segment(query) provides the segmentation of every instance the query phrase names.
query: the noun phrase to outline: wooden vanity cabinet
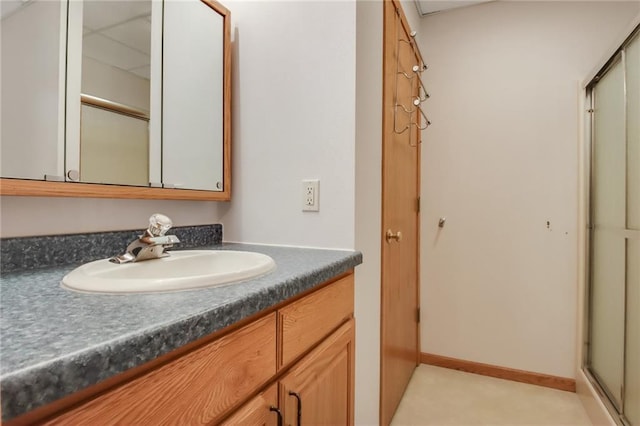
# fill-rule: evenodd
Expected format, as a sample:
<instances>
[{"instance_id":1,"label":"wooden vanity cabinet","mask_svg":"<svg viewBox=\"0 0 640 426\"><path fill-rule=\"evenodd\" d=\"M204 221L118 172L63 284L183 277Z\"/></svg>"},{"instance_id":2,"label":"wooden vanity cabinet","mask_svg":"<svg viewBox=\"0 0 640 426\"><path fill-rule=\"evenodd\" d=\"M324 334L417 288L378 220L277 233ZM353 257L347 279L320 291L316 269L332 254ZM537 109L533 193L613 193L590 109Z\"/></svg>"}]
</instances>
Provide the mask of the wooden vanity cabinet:
<instances>
[{"instance_id":1,"label":"wooden vanity cabinet","mask_svg":"<svg viewBox=\"0 0 640 426\"><path fill-rule=\"evenodd\" d=\"M142 425L265 425L272 426L305 424L354 425L354 350L355 322L353 318L354 296L354 276L351 272L290 303L286 302L248 323L215 339L132 378L124 379L118 384L73 404L54 403L56 408L47 411L56 415L17 418L8 424L79 425L83 424L102 425L129 424Z\"/></svg>"},{"instance_id":2,"label":"wooden vanity cabinet","mask_svg":"<svg viewBox=\"0 0 640 426\"><path fill-rule=\"evenodd\" d=\"M161 425L192 424L205 425L215 423L237 404L246 399L246 395L259 389L275 374L276 325L275 314L272 313L252 323L110 390L44 423L48 425Z\"/></svg>"},{"instance_id":3,"label":"wooden vanity cabinet","mask_svg":"<svg viewBox=\"0 0 640 426\"><path fill-rule=\"evenodd\" d=\"M222 424L226 426L249 425L274 426L288 425L354 425L354 343L355 321L351 319L297 363L276 383L272 384L263 392L246 403Z\"/></svg>"},{"instance_id":4,"label":"wooden vanity cabinet","mask_svg":"<svg viewBox=\"0 0 640 426\"><path fill-rule=\"evenodd\" d=\"M354 280L352 274L336 281L330 285L317 291L278 310L278 324L279 343L278 369L289 364L339 327L347 319L353 317L354 303Z\"/></svg>"},{"instance_id":5,"label":"wooden vanity cabinet","mask_svg":"<svg viewBox=\"0 0 640 426\"><path fill-rule=\"evenodd\" d=\"M354 296L354 278L351 274L278 310L279 378L266 390L244 405L223 424L228 425L279 425L277 417L282 416L283 425L354 425L354 390L355 322L353 318ZM277 399L274 403L274 388L277 384Z\"/></svg>"},{"instance_id":6,"label":"wooden vanity cabinet","mask_svg":"<svg viewBox=\"0 0 640 426\"><path fill-rule=\"evenodd\" d=\"M279 426L278 419L278 389L277 384L272 384L264 391L247 402L230 417L225 420L222 424L224 426L251 425L256 426Z\"/></svg>"},{"instance_id":7,"label":"wooden vanity cabinet","mask_svg":"<svg viewBox=\"0 0 640 426\"><path fill-rule=\"evenodd\" d=\"M353 425L354 421L353 405L354 391L354 340L355 328L354 319L350 320L298 363L279 381L280 401L280 407L286 425Z\"/></svg>"}]
</instances>

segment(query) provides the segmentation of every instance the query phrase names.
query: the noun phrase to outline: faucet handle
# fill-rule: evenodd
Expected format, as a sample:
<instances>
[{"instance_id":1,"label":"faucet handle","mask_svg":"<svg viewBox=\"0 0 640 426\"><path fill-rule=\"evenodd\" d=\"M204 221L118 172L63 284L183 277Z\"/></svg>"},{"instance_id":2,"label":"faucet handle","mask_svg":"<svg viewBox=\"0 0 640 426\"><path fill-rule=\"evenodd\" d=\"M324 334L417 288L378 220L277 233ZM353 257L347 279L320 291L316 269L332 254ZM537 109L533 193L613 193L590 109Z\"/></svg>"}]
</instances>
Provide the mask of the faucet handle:
<instances>
[{"instance_id":1,"label":"faucet handle","mask_svg":"<svg viewBox=\"0 0 640 426\"><path fill-rule=\"evenodd\" d=\"M158 213L154 213L149 219L149 227L147 232L154 237L159 237L164 235L173 225L172 220L165 215Z\"/></svg>"}]
</instances>

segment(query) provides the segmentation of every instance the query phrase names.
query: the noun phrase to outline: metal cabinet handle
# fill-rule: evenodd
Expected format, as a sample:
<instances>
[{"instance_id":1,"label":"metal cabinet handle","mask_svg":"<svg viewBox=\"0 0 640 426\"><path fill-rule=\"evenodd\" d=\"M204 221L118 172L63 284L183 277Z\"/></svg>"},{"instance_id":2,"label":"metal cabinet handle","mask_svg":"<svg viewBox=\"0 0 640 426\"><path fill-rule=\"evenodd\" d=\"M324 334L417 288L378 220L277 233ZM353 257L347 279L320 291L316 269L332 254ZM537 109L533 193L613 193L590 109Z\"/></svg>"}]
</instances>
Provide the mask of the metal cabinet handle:
<instances>
[{"instance_id":1,"label":"metal cabinet handle","mask_svg":"<svg viewBox=\"0 0 640 426\"><path fill-rule=\"evenodd\" d=\"M270 411L275 412L276 412L278 420L277 421L277 426L283 426L283 419L281 411L277 407L273 406L270 406Z\"/></svg>"},{"instance_id":2,"label":"metal cabinet handle","mask_svg":"<svg viewBox=\"0 0 640 426\"><path fill-rule=\"evenodd\" d=\"M385 235L387 243L390 243L391 240L394 240L398 242L401 241L402 237L402 235L401 231L396 232L398 233L393 233L391 229L388 229Z\"/></svg>"},{"instance_id":3,"label":"metal cabinet handle","mask_svg":"<svg viewBox=\"0 0 640 426\"><path fill-rule=\"evenodd\" d=\"M288 391L290 396L294 396L297 400L297 426L301 426L301 421L302 403L300 395L297 393L292 391Z\"/></svg>"}]
</instances>

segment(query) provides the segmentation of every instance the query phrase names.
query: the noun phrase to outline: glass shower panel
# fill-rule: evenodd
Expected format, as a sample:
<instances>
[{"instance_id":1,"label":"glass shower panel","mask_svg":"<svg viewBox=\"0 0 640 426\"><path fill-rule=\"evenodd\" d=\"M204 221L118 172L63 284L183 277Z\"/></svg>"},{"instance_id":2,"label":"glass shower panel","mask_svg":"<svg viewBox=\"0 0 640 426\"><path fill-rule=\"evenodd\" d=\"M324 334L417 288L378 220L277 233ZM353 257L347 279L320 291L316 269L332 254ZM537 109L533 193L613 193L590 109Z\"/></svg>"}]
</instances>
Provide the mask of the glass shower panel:
<instances>
[{"instance_id":1,"label":"glass shower panel","mask_svg":"<svg viewBox=\"0 0 640 426\"><path fill-rule=\"evenodd\" d=\"M609 230L620 230L625 228L626 206L626 173L625 108L624 75L622 61L619 59L600 80L594 90L595 101L594 110L594 147L593 194L593 213L592 220L594 225Z\"/></svg>"},{"instance_id":2,"label":"glass shower panel","mask_svg":"<svg viewBox=\"0 0 640 426\"><path fill-rule=\"evenodd\" d=\"M626 48L627 135L627 227L630 231L627 243L626 345L625 372L625 394L624 415L632 425L640 426L640 62L640 35L636 35Z\"/></svg>"},{"instance_id":3,"label":"glass shower panel","mask_svg":"<svg viewBox=\"0 0 640 426\"><path fill-rule=\"evenodd\" d=\"M636 35L626 49L626 81L627 103L627 171L628 175L627 186L628 184L627 192L628 196L627 205L627 227L630 229L640 230L640 35ZM640 405L640 399L637 404Z\"/></svg>"},{"instance_id":4,"label":"glass shower panel","mask_svg":"<svg viewBox=\"0 0 640 426\"><path fill-rule=\"evenodd\" d=\"M625 384L625 403L624 412L626 417L632 425L640 425L640 239L629 239L627 243L627 318L626 341Z\"/></svg>"},{"instance_id":5,"label":"glass shower panel","mask_svg":"<svg viewBox=\"0 0 640 426\"><path fill-rule=\"evenodd\" d=\"M592 318L591 331L591 370L599 379L620 408L622 399L621 391L623 383L624 347L624 328L625 316L624 312L625 296L625 267L626 259L624 239L605 231L596 230L593 237L592 296L591 314Z\"/></svg>"},{"instance_id":6,"label":"glass shower panel","mask_svg":"<svg viewBox=\"0 0 640 426\"><path fill-rule=\"evenodd\" d=\"M622 390L624 375L626 248L624 232L626 221L626 161L624 73L623 64L620 55L617 60L596 85L594 91L592 203L592 224L594 229L592 237L590 368L592 372L606 389L618 409L622 409Z\"/></svg>"}]
</instances>

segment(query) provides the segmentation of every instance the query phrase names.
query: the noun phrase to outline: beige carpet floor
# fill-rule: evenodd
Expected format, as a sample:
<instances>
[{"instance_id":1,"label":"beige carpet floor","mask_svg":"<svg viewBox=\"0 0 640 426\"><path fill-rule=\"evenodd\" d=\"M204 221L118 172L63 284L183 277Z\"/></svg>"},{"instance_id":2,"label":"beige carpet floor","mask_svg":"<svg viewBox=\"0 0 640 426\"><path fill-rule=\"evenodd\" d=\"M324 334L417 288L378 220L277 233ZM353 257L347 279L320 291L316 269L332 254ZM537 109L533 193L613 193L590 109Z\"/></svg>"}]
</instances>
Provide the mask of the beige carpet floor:
<instances>
[{"instance_id":1,"label":"beige carpet floor","mask_svg":"<svg viewBox=\"0 0 640 426\"><path fill-rule=\"evenodd\" d=\"M563 391L426 365L420 365L415 371L392 422L393 426L464 425L520 425L539 426L592 425L576 394Z\"/></svg>"}]
</instances>

